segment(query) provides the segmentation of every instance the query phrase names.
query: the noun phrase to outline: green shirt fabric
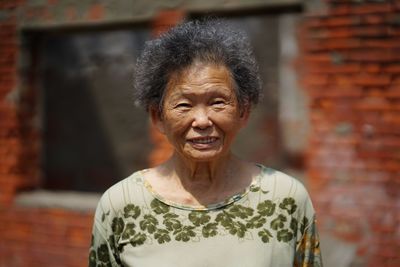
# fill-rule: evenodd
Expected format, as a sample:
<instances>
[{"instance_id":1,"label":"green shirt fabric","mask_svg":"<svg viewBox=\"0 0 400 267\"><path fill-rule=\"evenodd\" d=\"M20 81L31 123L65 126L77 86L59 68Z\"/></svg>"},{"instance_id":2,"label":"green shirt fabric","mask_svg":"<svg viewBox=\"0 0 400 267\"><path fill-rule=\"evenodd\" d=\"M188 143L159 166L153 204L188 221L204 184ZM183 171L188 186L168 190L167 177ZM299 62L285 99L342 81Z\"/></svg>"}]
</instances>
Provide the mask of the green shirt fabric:
<instances>
[{"instance_id":1,"label":"green shirt fabric","mask_svg":"<svg viewBox=\"0 0 400 267\"><path fill-rule=\"evenodd\" d=\"M156 194L143 178L142 171L138 171L113 186L106 191L99 202L95 215L89 259L89 266L181 267L220 267L224 266L237 267L322 266L318 237L315 222L315 213L309 196L303 185L295 179L279 171L260 166L261 172L248 188L224 201L210 206L192 207L169 202Z\"/></svg>"}]
</instances>

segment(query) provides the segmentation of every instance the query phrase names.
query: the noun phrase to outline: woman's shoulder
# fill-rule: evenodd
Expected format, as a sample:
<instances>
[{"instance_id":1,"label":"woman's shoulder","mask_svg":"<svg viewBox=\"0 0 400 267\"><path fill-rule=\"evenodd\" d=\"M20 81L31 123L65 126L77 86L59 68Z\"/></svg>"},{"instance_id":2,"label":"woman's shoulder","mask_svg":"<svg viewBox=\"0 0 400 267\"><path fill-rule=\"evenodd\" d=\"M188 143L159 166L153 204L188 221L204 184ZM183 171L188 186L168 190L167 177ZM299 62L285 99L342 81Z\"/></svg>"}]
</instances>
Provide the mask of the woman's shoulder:
<instances>
[{"instance_id":1,"label":"woman's shoulder","mask_svg":"<svg viewBox=\"0 0 400 267\"><path fill-rule=\"evenodd\" d=\"M101 210L106 213L117 213L125 208L129 204L140 201L139 195L142 195L143 182L142 173L143 169L139 171L136 171L127 177L121 180L110 187L103 193L98 203L97 210Z\"/></svg>"},{"instance_id":2,"label":"woman's shoulder","mask_svg":"<svg viewBox=\"0 0 400 267\"><path fill-rule=\"evenodd\" d=\"M302 202L309 201L310 198L307 190L304 185L297 177L275 169L261 165L260 166L262 170L260 177L260 187L265 191L269 192L276 198L282 199L283 198L292 198L298 202Z\"/></svg>"}]
</instances>

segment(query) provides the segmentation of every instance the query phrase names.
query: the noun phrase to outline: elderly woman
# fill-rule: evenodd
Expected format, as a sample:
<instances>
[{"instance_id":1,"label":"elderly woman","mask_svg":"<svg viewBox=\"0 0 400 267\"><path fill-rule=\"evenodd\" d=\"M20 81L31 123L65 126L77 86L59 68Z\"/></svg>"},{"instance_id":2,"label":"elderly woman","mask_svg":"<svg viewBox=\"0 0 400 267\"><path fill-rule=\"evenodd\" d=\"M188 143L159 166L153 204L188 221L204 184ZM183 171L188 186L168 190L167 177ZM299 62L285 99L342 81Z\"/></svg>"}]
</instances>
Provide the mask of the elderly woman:
<instances>
[{"instance_id":1,"label":"elderly woman","mask_svg":"<svg viewBox=\"0 0 400 267\"><path fill-rule=\"evenodd\" d=\"M306 190L297 180L276 170L242 160L232 153L231 145L239 130L246 125L252 106L257 103L261 87L256 63L248 42L244 35L227 27L222 21L187 22L174 28L159 38L146 43L145 49L138 61L136 72L137 102L149 111L152 123L166 136L174 149L174 153L168 161L157 167L138 171L110 188L103 195L96 210L90 254L90 266L187 267L211 267L322 266L313 207Z\"/></svg>"}]
</instances>

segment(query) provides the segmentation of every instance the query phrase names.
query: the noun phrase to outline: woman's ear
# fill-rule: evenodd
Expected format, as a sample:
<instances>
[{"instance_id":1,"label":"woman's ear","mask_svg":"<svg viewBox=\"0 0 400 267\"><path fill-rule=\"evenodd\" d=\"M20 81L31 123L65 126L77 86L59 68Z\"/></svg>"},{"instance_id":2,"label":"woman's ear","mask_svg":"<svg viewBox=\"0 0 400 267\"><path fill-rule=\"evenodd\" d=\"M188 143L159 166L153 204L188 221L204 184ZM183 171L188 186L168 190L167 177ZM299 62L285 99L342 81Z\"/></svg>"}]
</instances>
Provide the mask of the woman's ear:
<instances>
[{"instance_id":1,"label":"woman's ear","mask_svg":"<svg viewBox=\"0 0 400 267\"><path fill-rule=\"evenodd\" d=\"M165 133L164 126L160 109L157 107L153 106L149 108L149 111L152 125L156 128L163 134Z\"/></svg>"},{"instance_id":2,"label":"woman's ear","mask_svg":"<svg viewBox=\"0 0 400 267\"><path fill-rule=\"evenodd\" d=\"M251 109L251 105L249 103L245 103L241 109L240 112L240 119L241 125L242 127L246 126L247 123L249 118Z\"/></svg>"}]
</instances>

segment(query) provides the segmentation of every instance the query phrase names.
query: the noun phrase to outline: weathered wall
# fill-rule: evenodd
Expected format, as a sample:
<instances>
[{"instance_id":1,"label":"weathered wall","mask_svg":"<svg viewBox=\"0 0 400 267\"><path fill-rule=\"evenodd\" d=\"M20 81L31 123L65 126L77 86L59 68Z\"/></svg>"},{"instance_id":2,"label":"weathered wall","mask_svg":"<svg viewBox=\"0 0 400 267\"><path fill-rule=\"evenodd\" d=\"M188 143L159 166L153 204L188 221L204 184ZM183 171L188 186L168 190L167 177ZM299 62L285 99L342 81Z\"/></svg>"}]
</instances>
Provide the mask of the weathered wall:
<instances>
[{"instance_id":1,"label":"weathered wall","mask_svg":"<svg viewBox=\"0 0 400 267\"><path fill-rule=\"evenodd\" d=\"M36 59L23 54L29 45L24 37L25 30L35 30L64 29L74 27L100 27L112 25L123 25L140 22L152 22L154 34L158 34L184 17L185 11L177 11L159 12L173 9L197 11L230 9L237 10L240 6L252 9L270 5L291 5L297 1L202 1L64 1L50 0L20 1L1 1L0 6L0 127L0 218L0 236L2 240L0 247L0 266L87 266L87 253L89 245L93 210L81 211L57 208L43 207L32 208L14 203L15 198L21 190L36 188L40 183L41 174L40 165L41 134L37 123L38 107L36 102L37 92L35 77ZM161 149L150 156L153 161L162 156L163 144L159 142Z\"/></svg>"},{"instance_id":2,"label":"weathered wall","mask_svg":"<svg viewBox=\"0 0 400 267\"><path fill-rule=\"evenodd\" d=\"M356 257L353 262L357 266L400 266L400 137L400 1L327 1L326 9L316 13L309 13L305 18L299 36L302 46L302 56L299 60L298 68L302 78L302 83L310 98L312 132L308 152L308 167L309 185L318 210L320 229L356 245Z\"/></svg>"},{"instance_id":3,"label":"weathered wall","mask_svg":"<svg viewBox=\"0 0 400 267\"><path fill-rule=\"evenodd\" d=\"M308 174L311 193L318 211L321 230L354 244L357 248L356 266L400 266L399 250L400 170L400 46L400 3L396 1L338 1L330 0L320 13L307 13L298 38L302 44L302 55L299 59L298 69L304 87L310 98L312 132L308 152ZM152 19L160 9L177 7L191 11L233 9L242 7L257 8L261 6L293 4L297 1L129 1L78 1L44 0L28 1L0 1L0 222L0 266L86 266L87 249L90 241L92 211L82 212L48 208L36 208L20 207L13 202L15 195L23 188L35 187L38 183L40 171L38 159L40 140L34 122L35 88L23 88L31 79L30 73L21 73L21 29L127 23ZM155 26L162 27L172 22L159 22Z\"/></svg>"},{"instance_id":4,"label":"weathered wall","mask_svg":"<svg viewBox=\"0 0 400 267\"><path fill-rule=\"evenodd\" d=\"M0 157L0 239L0 266L87 266L87 258L93 219L93 210L77 207L68 209L53 207L36 207L22 206L14 202L20 191L37 187L40 183L40 133L36 118L38 111L36 100L35 80L34 70L37 59L22 56L26 45L22 30L29 29L50 28L56 25L62 27L74 25L85 25L119 23L125 12L129 12L133 21L144 20L136 14L129 1L120 2L106 7L106 4L83 1L44 1L1 1L0 6ZM154 30L161 31L171 23L177 17L169 12L169 16L155 19ZM150 19L150 15L146 15L145 19Z\"/></svg>"}]
</instances>

